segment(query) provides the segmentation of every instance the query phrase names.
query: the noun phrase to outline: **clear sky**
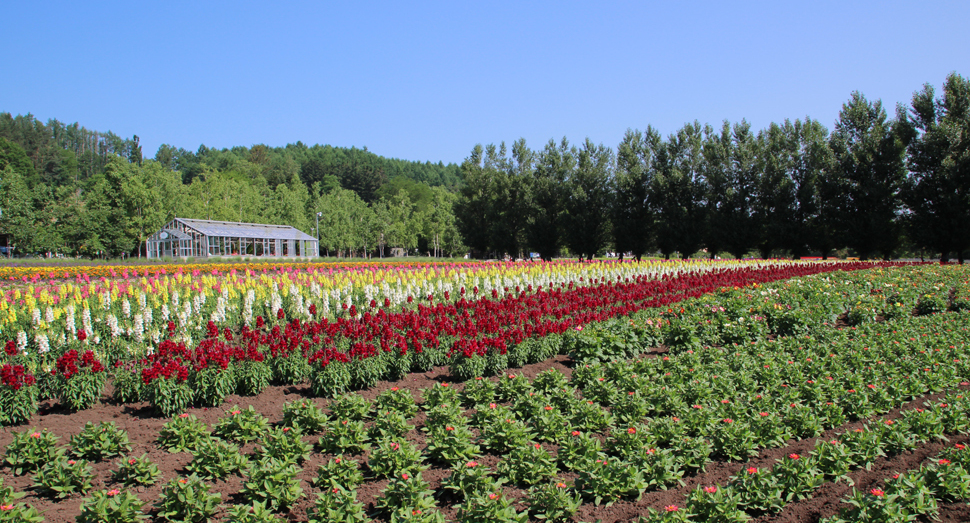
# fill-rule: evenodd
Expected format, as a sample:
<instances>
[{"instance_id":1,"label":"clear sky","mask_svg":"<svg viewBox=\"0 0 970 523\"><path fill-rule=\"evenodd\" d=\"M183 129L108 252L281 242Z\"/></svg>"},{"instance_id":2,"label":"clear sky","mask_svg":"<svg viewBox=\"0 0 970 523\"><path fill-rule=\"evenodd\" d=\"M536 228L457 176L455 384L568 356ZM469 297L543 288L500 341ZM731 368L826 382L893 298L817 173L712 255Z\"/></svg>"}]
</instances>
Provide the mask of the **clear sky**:
<instances>
[{"instance_id":1,"label":"clear sky","mask_svg":"<svg viewBox=\"0 0 970 523\"><path fill-rule=\"evenodd\" d=\"M950 71L970 77L970 1L672 1L580 2L569 1L231 2L51 2L40 0L2 3L0 111L58 120L128 137L138 134L146 157L152 157L162 142L195 151L201 144L218 148L263 143L273 147L295 142L364 147L383 156L422 161L462 162L474 145L525 138L533 149L565 136L577 144L587 137L615 148L626 129L653 126L666 135L692 120L713 124L745 118L757 129L782 120L811 116L830 128L853 89L884 102L892 112L895 103L908 103L925 82L938 88Z\"/></svg>"}]
</instances>

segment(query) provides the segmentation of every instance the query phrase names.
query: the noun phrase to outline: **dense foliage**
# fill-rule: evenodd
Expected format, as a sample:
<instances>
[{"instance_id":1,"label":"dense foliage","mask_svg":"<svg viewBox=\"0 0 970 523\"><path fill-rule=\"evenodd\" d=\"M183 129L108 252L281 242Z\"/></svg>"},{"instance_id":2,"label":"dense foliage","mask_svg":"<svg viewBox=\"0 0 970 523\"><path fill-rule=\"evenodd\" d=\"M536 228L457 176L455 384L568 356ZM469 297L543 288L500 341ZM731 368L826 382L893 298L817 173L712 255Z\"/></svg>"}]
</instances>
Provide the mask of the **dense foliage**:
<instances>
[{"instance_id":1,"label":"dense foliage","mask_svg":"<svg viewBox=\"0 0 970 523\"><path fill-rule=\"evenodd\" d=\"M463 182L457 215L466 244L480 253L516 254L533 251L548 259L565 251L586 258L611 250L639 257L648 253L692 255L703 248L710 256L729 255L740 258L757 252L762 257L849 254L863 258L892 257L905 249L962 259L970 243L964 224L970 215L970 81L954 73L945 80L942 97L937 98L929 85L915 95L910 110L900 107L891 119L880 101L870 101L856 91L843 106L832 133L814 119L787 121L756 131L745 121L733 124L726 121L719 127L691 122L664 139L656 129L628 130L615 151L587 140L578 146L552 141L534 152L520 139L508 150L505 145L475 146L461 167Z\"/></svg>"},{"instance_id":2,"label":"dense foliage","mask_svg":"<svg viewBox=\"0 0 970 523\"><path fill-rule=\"evenodd\" d=\"M318 216L322 254L386 256L389 248L430 254L525 257L535 252L545 259L567 254L590 258L608 252L691 256L702 250L714 256L855 256L865 259L918 253L963 259L970 245L966 224L970 209L970 81L954 72L945 79L941 97L928 85L915 94L909 109L900 105L892 118L881 103L854 92L844 104L831 132L813 118L775 123L756 131L745 121L714 126L692 121L664 139L656 129L629 130L615 149L587 140L576 146L564 138L533 151L522 138L510 145L476 145L461 165L387 159L362 149L296 143L277 148L260 145L219 150L201 146L195 153L163 144L151 160L143 158L137 135L129 140L52 120L45 125L31 117L0 113L0 230L19 253L55 251L91 257L141 253L146 237L174 217L285 224L316 234Z\"/></svg>"}]
</instances>

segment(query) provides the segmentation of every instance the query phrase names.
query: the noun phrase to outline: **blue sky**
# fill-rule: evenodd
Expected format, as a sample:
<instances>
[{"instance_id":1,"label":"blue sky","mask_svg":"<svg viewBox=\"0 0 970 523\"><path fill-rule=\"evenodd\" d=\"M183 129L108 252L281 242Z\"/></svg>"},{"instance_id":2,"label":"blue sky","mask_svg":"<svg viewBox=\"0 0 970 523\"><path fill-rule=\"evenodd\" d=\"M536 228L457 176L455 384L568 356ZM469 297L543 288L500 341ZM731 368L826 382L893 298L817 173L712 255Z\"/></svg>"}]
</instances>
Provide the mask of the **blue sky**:
<instances>
[{"instance_id":1,"label":"blue sky","mask_svg":"<svg viewBox=\"0 0 970 523\"><path fill-rule=\"evenodd\" d=\"M906 102L927 82L939 88L948 72L970 76L970 1L945 2L745 2L741 1L613 2L536 1L532 2L7 2L0 10L5 22L0 37L4 56L0 86L0 111L50 118L128 137L138 134L147 158L163 143L194 150L201 144L219 148L263 143L274 147L297 142L363 147L383 156L422 161L460 162L475 145L525 138L531 147L540 148L551 138L582 142L586 137L615 148L626 129L653 126L666 135L692 120L714 124L746 118L756 129L787 119L814 117L830 128L853 89L893 107Z\"/></svg>"}]
</instances>

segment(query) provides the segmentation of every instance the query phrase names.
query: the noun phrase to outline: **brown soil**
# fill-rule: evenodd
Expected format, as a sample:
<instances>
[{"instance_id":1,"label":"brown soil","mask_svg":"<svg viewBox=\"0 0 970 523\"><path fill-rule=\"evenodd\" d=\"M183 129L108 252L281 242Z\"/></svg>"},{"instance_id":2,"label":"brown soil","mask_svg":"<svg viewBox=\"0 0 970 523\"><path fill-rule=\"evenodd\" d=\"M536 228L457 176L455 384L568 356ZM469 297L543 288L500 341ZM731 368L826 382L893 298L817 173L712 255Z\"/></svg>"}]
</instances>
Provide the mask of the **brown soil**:
<instances>
[{"instance_id":1,"label":"brown soil","mask_svg":"<svg viewBox=\"0 0 970 523\"><path fill-rule=\"evenodd\" d=\"M128 432L133 456L145 455L159 466L162 476L155 486L133 489L149 511L159 498L164 482L183 474L192 456L188 453L169 453L156 445L155 440L167 419L153 416L147 404L102 404L81 412L68 412L45 402L28 426L0 428L0 448L12 440L12 432L46 428L61 438L59 442L66 447L71 436L81 431L86 422L112 421ZM670 490L649 492L636 502L621 501L607 507L584 504L571 521L634 522L650 508L657 510L672 504L682 505L686 494L696 486L727 483L729 477L748 467L770 468L777 460L791 453L807 454L814 446L816 437L799 441L791 440L784 448L766 449L747 463L714 462L702 473L684 479L684 486ZM307 386L272 386L256 397L229 396L223 407L188 411L212 427L232 405L252 406L274 423L282 421L281 405L297 399L313 401L324 408L329 401L311 396ZM811 499L789 505L781 513L759 517L758 522L812 522L838 511L841 501L852 489L844 483L826 483ZM28 495L19 500L35 506L50 523L75 521L83 496L76 495L61 501L44 497L31 490L32 475L14 476L9 469L3 469L4 484ZM877 460L870 469L851 474L857 488L873 488L893 473L917 467L919 463L940 451L944 443L932 443L901 455ZM306 521L308 508L313 506L317 491L310 483L315 477L318 466L329 460L331 455L314 452L302 466L303 470L299 477L305 496L283 516L288 521ZM410 389L420 401L419 391L441 382L453 382L446 366L426 373L415 373L398 382L381 382L375 387L359 393L371 401L382 391L393 386ZM556 369L568 377L571 373L570 362L564 355L511 372L531 378L548 369ZM371 514L388 480L368 480L358 489L358 499ZM221 495L224 503L240 503L241 477L231 477L225 481L213 482L211 491ZM96 489L121 487L112 481L112 472L117 469L117 459L94 463ZM970 509L963 503L941 505L941 521L970 521ZM424 424L424 414L420 413L409 422L415 426L406 437L420 448L425 448L425 436L418 428ZM422 476L437 490L450 470L433 465ZM456 521L458 500L446 497L438 500L447 521ZM526 510L526 491L507 486L505 496L518 500L516 508ZM927 395L881 417L897 417L900 410L917 406L942 395ZM855 422L826 432L820 438L832 438L836 433L857 428L862 422ZM486 454L478 461L493 468L501 456ZM968 436L951 437L951 443L968 441ZM241 449L245 454L253 451L252 442ZM317 435L305 437L306 442L316 443ZM365 463L368 454L355 457ZM574 474L562 474L564 479L571 480ZM225 518L223 509L216 517Z\"/></svg>"}]
</instances>

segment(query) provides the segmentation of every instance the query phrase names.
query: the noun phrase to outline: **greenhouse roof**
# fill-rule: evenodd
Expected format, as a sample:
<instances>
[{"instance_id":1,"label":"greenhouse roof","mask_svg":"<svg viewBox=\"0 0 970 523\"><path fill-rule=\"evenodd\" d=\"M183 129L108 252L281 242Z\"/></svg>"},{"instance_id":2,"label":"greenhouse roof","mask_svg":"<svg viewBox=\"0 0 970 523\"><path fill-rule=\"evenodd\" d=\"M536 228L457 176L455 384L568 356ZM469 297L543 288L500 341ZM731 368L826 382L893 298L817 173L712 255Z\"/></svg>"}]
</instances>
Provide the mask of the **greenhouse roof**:
<instances>
[{"instance_id":1,"label":"greenhouse roof","mask_svg":"<svg viewBox=\"0 0 970 523\"><path fill-rule=\"evenodd\" d=\"M285 225L258 224L248 223L176 218L176 220L206 236L217 236L290 240L302 240L317 241L315 238L293 227Z\"/></svg>"}]
</instances>

